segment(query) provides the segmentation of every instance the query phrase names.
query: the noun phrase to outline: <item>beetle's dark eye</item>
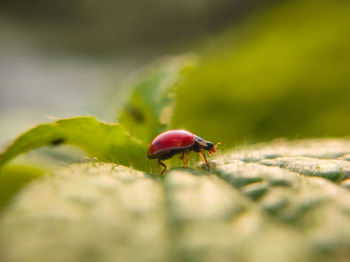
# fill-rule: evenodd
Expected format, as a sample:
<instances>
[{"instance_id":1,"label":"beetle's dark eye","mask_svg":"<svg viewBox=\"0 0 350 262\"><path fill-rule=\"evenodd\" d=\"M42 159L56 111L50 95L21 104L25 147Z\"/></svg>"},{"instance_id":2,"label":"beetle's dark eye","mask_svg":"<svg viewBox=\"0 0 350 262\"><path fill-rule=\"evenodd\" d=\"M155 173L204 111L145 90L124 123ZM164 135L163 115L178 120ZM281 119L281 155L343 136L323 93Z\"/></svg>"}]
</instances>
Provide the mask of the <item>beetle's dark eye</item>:
<instances>
[{"instance_id":1,"label":"beetle's dark eye","mask_svg":"<svg viewBox=\"0 0 350 262\"><path fill-rule=\"evenodd\" d=\"M211 150L209 149L213 148L214 144L210 142L207 142L207 150Z\"/></svg>"}]
</instances>

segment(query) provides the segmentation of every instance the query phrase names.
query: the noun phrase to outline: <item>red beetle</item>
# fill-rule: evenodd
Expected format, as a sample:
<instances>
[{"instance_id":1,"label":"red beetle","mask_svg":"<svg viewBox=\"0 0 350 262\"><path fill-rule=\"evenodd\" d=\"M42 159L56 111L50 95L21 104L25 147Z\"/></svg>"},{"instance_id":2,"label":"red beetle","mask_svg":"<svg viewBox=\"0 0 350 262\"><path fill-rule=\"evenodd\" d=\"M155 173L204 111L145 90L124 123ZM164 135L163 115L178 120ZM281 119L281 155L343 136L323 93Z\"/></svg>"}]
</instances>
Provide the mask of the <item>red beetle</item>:
<instances>
[{"instance_id":1,"label":"red beetle","mask_svg":"<svg viewBox=\"0 0 350 262\"><path fill-rule=\"evenodd\" d=\"M200 153L203 149L209 151L209 154L216 153L216 145L197 136L186 130L170 130L160 134L156 137L153 140L149 146L148 151L148 159L158 159L158 163L164 167L161 173L164 174L167 169L166 165L160 160L165 160L170 158L174 156L175 154L182 153L181 159L184 161L184 166L186 168L189 157L191 151L198 152L202 160L209 166L209 164L204 154Z\"/></svg>"}]
</instances>

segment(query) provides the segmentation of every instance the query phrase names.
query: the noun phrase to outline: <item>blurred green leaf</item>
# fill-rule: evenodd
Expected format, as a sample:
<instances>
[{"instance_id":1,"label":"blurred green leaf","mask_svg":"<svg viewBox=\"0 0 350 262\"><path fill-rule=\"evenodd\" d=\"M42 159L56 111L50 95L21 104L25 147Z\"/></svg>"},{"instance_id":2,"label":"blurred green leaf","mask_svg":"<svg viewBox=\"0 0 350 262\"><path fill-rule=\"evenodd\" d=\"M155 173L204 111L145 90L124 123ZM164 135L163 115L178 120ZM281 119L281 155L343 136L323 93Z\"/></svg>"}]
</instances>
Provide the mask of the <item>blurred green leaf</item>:
<instances>
[{"instance_id":1,"label":"blurred green leaf","mask_svg":"<svg viewBox=\"0 0 350 262\"><path fill-rule=\"evenodd\" d=\"M135 84L133 91L128 102L120 113L119 122L134 136L148 143L157 135L167 129L172 115L175 99L175 89L182 79L181 75L186 68L193 64L193 56L187 55L182 56L164 60L155 66L151 66Z\"/></svg>"},{"instance_id":2,"label":"blurred green leaf","mask_svg":"<svg viewBox=\"0 0 350 262\"><path fill-rule=\"evenodd\" d=\"M243 21L241 26L237 26L212 39L202 51L197 68L188 72L187 76L177 90L177 106L174 113L173 128L186 128L207 139L214 141L224 141L223 145L230 146L246 141L250 142L268 140L278 137L296 138L301 137L343 136L350 134L350 105L349 101L350 93L350 5L350 1L303 0L301 1L285 1L271 8L264 9Z\"/></svg>"},{"instance_id":3,"label":"blurred green leaf","mask_svg":"<svg viewBox=\"0 0 350 262\"><path fill-rule=\"evenodd\" d=\"M33 179L43 175L44 171L38 168L34 167L26 166L12 165L8 165L0 169L0 212L5 206L8 202L15 194L17 192L27 183Z\"/></svg>"},{"instance_id":4,"label":"blurred green leaf","mask_svg":"<svg viewBox=\"0 0 350 262\"><path fill-rule=\"evenodd\" d=\"M149 166L146 151L146 146L137 140L131 137L125 129L119 125L115 124L108 124L100 122L92 117L76 117L78 118L65 119L52 123L39 125L31 129L23 134L13 142L5 152L0 155L0 167L10 160L18 155L43 146L56 146L62 144L67 144L79 147L86 151L89 155L103 161L113 161L119 164L136 168L142 170L147 170Z\"/></svg>"},{"instance_id":5,"label":"blurred green leaf","mask_svg":"<svg viewBox=\"0 0 350 262\"><path fill-rule=\"evenodd\" d=\"M217 157L217 166L211 172L186 169L172 169L162 180L125 167L106 163L88 163L71 165L57 171L51 176L35 182L24 190L6 210L0 220L1 262L29 261L39 262L43 261L106 262L114 261L147 262L159 261L176 262L182 261L191 262L272 262L344 262L350 259L350 200L349 179L335 182L324 177L331 170L339 170L343 178L349 177L350 162L345 160L349 157L350 140L342 139L320 140L282 141L245 147ZM249 156L261 159L253 163L246 160Z\"/></svg>"}]
</instances>

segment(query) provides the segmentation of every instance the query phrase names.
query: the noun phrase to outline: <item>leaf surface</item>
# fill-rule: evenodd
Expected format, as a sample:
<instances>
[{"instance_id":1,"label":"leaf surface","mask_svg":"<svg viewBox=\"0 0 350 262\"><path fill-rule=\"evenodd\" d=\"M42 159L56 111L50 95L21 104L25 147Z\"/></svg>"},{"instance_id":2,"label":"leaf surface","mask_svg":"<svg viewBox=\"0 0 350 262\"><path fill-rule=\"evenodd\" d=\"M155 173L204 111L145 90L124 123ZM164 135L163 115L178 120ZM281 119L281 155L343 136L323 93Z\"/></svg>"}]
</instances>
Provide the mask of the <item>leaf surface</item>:
<instances>
[{"instance_id":1,"label":"leaf surface","mask_svg":"<svg viewBox=\"0 0 350 262\"><path fill-rule=\"evenodd\" d=\"M146 175L142 172L108 163L92 163L75 164L59 170L46 179L39 179L22 191L0 219L0 255L3 262L18 261L85 261L136 261L140 262L169 261L213 262L226 261L268 262L272 261L291 262L309 262L348 261L350 254L350 193L349 188L350 161L350 140L344 139L283 141L246 147L216 156L216 166L210 172L191 168L172 169L161 179Z\"/></svg>"},{"instance_id":2,"label":"leaf surface","mask_svg":"<svg viewBox=\"0 0 350 262\"><path fill-rule=\"evenodd\" d=\"M182 72L193 63L193 56L185 55L182 56L169 59L164 62L160 63L156 66L151 67L135 84L134 88L129 100L120 113L119 122L134 136L148 143L157 135L167 129L171 118L175 100L174 90L181 80Z\"/></svg>"},{"instance_id":3,"label":"leaf surface","mask_svg":"<svg viewBox=\"0 0 350 262\"><path fill-rule=\"evenodd\" d=\"M26 184L32 180L43 175L44 171L36 167L20 165L8 165L0 170L0 212L4 208L10 199Z\"/></svg>"},{"instance_id":4,"label":"leaf surface","mask_svg":"<svg viewBox=\"0 0 350 262\"><path fill-rule=\"evenodd\" d=\"M86 151L90 157L95 157L101 161L112 161L126 166L130 166L142 170L147 170L149 164L146 155L146 146L139 141L131 137L127 131L121 126L117 124L109 124L97 121L94 117L78 117L74 118L59 120L53 123L45 124L41 124L31 129L24 133L19 137L9 146L5 152L0 155L0 167L10 160L23 153L44 146L57 146L61 144L66 144L76 146Z\"/></svg>"}]
</instances>

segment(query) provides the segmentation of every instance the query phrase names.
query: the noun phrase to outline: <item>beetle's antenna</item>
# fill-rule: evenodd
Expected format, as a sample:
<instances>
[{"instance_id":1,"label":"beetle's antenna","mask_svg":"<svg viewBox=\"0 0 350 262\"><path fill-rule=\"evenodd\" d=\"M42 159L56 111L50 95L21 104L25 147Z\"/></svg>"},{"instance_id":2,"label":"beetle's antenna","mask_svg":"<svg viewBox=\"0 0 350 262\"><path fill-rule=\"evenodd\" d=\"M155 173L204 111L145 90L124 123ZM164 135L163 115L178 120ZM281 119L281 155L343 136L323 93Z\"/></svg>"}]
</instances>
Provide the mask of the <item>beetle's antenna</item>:
<instances>
[{"instance_id":1,"label":"beetle's antenna","mask_svg":"<svg viewBox=\"0 0 350 262\"><path fill-rule=\"evenodd\" d=\"M215 153L217 152L217 151L216 147L222 143L220 142L216 143L209 151L209 156L210 156Z\"/></svg>"}]
</instances>

